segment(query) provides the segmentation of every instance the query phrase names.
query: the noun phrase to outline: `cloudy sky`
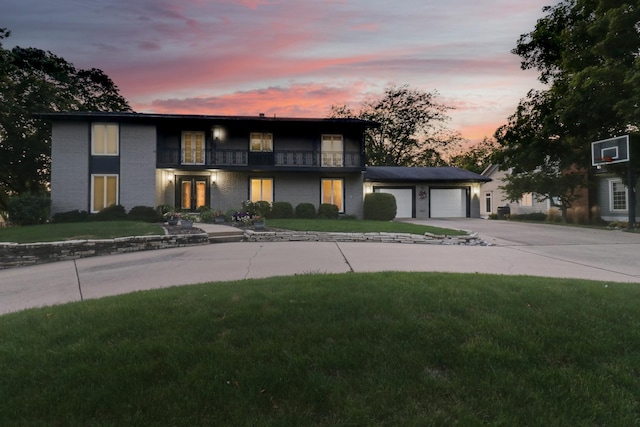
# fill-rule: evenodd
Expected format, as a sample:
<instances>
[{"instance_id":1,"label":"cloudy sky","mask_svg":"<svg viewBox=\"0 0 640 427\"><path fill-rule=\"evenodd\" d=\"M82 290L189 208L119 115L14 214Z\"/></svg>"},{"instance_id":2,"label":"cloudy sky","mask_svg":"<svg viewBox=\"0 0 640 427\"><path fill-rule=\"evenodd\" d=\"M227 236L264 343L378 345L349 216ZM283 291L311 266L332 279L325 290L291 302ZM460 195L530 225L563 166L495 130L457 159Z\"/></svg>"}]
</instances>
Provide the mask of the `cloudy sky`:
<instances>
[{"instance_id":1,"label":"cloudy sky","mask_svg":"<svg viewBox=\"0 0 640 427\"><path fill-rule=\"evenodd\" d=\"M504 123L528 90L539 86L535 72L521 71L518 57L510 53L520 35L532 31L545 5L556 4L553 0L147 0L1 0L0 5L0 25L13 33L3 42L5 49L17 45L48 50L81 68L100 68L112 78L136 112L254 115L260 114L295 117L326 117L331 105L347 104L356 109L363 100L378 96L390 85L408 85L413 88L439 92L439 101L454 108L449 125L472 142L492 135L496 128Z\"/></svg>"}]
</instances>

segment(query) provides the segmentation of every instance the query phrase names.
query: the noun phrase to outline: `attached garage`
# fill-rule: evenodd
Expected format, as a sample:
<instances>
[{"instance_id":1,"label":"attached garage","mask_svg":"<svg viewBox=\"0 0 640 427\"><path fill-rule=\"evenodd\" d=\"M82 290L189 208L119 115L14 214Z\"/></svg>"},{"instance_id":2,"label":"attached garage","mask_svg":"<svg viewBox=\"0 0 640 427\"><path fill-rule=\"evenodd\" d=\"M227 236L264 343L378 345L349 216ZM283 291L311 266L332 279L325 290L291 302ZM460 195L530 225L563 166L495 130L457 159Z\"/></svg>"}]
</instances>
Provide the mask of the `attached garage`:
<instances>
[{"instance_id":1,"label":"attached garage","mask_svg":"<svg viewBox=\"0 0 640 427\"><path fill-rule=\"evenodd\" d=\"M376 192L390 193L395 196L397 208L396 218L414 218L414 206L413 202L414 198L414 188L411 187L407 188L394 188L380 187L375 189Z\"/></svg>"},{"instance_id":2,"label":"attached garage","mask_svg":"<svg viewBox=\"0 0 640 427\"><path fill-rule=\"evenodd\" d=\"M462 218L467 217L467 190L458 188L454 189L438 189L430 188L430 218Z\"/></svg>"},{"instance_id":3,"label":"attached garage","mask_svg":"<svg viewBox=\"0 0 640 427\"><path fill-rule=\"evenodd\" d=\"M364 193L385 192L395 195L397 207L397 218L413 218L426 219L431 218L480 217L480 184L491 180L481 175L454 167L367 167L364 177Z\"/></svg>"}]
</instances>

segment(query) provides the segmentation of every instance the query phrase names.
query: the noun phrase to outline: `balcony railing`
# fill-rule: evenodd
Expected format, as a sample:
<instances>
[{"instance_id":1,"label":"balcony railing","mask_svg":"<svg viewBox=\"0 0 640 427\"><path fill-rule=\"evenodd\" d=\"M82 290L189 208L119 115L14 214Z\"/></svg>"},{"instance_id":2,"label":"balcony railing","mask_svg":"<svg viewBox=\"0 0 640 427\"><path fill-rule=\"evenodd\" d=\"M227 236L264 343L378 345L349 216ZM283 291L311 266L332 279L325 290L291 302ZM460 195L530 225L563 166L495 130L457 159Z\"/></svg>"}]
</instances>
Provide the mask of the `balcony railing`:
<instances>
[{"instance_id":1,"label":"balcony railing","mask_svg":"<svg viewBox=\"0 0 640 427\"><path fill-rule=\"evenodd\" d=\"M284 150L269 152L251 152L244 150L223 149L213 150L205 150L204 163L187 163L191 166L198 165L209 167L230 167L257 166L291 168L309 168L332 167L357 168L362 166L362 157L360 152L331 152ZM158 149L157 156L157 166L162 167L178 167L182 165L182 153L180 149Z\"/></svg>"}]
</instances>

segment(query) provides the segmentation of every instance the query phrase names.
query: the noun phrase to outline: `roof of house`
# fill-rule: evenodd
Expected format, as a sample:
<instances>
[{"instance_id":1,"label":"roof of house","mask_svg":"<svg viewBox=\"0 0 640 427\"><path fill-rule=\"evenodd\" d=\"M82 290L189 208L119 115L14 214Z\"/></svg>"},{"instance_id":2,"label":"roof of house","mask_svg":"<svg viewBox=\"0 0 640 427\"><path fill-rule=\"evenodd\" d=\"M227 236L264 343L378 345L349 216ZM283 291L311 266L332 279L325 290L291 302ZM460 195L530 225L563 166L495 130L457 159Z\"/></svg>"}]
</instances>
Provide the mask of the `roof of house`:
<instances>
[{"instance_id":1,"label":"roof of house","mask_svg":"<svg viewBox=\"0 0 640 427\"><path fill-rule=\"evenodd\" d=\"M172 121L215 121L238 122L257 122L302 123L328 123L357 125L367 127L379 127L379 123L372 121L364 120L353 118L300 118L269 116L262 114L254 116L235 116L213 115L136 113L134 112L54 112L52 113L38 113L34 115L47 120L60 121L82 121L97 120L101 121L112 120L116 120L122 122L149 122Z\"/></svg>"},{"instance_id":2,"label":"roof of house","mask_svg":"<svg viewBox=\"0 0 640 427\"><path fill-rule=\"evenodd\" d=\"M471 181L480 182L487 182L492 180L479 174L455 167L406 167L384 166L367 166L364 178L367 181L385 181L390 182L395 181L414 182L419 181L442 182L467 182Z\"/></svg>"}]
</instances>

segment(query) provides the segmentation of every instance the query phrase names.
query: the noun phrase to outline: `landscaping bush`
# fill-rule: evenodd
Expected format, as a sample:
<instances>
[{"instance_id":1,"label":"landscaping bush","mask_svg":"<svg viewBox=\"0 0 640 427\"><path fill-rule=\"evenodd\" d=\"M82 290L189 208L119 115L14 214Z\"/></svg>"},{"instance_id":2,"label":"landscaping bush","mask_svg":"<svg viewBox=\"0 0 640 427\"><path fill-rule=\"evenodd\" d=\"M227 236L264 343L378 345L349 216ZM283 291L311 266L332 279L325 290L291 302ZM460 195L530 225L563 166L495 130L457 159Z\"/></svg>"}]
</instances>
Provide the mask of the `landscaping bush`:
<instances>
[{"instance_id":1,"label":"landscaping bush","mask_svg":"<svg viewBox=\"0 0 640 427\"><path fill-rule=\"evenodd\" d=\"M129 212L126 219L151 223L160 222L164 221L164 219L154 208L146 206L134 206Z\"/></svg>"},{"instance_id":2,"label":"landscaping bush","mask_svg":"<svg viewBox=\"0 0 640 427\"><path fill-rule=\"evenodd\" d=\"M199 208L200 214L200 222L209 223L210 223L214 222L216 215L213 210L209 208L205 209L201 208Z\"/></svg>"},{"instance_id":3,"label":"landscaping bush","mask_svg":"<svg viewBox=\"0 0 640 427\"><path fill-rule=\"evenodd\" d=\"M270 218L276 219L293 218L294 214L293 206L288 202L274 202L269 217Z\"/></svg>"},{"instance_id":4,"label":"landscaping bush","mask_svg":"<svg viewBox=\"0 0 640 427\"><path fill-rule=\"evenodd\" d=\"M542 212L533 212L535 213L519 214L510 214L508 218L505 217L506 219L519 221L545 221L547 217L547 214Z\"/></svg>"},{"instance_id":5,"label":"landscaping bush","mask_svg":"<svg viewBox=\"0 0 640 427\"><path fill-rule=\"evenodd\" d=\"M392 194L386 193L369 193L365 195L364 204L364 220L373 220L390 221L395 218L397 211L397 207L395 198Z\"/></svg>"},{"instance_id":6,"label":"landscaping bush","mask_svg":"<svg viewBox=\"0 0 640 427\"><path fill-rule=\"evenodd\" d=\"M73 211L61 212L57 213L53 215L52 222L55 223L69 223L84 222L88 220L89 215L87 211L71 210Z\"/></svg>"},{"instance_id":7,"label":"landscaping bush","mask_svg":"<svg viewBox=\"0 0 640 427\"><path fill-rule=\"evenodd\" d=\"M324 203L319 206L318 212L318 217L322 219L338 219L339 213L339 209L336 205Z\"/></svg>"},{"instance_id":8,"label":"landscaping bush","mask_svg":"<svg viewBox=\"0 0 640 427\"><path fill-rule=\"evenodd\" d=\"M258 215L262 217L268 217L271 212L271 205L269 202L265 201L258 201L253 203L253 214Z\"/></svg>"},{"instance_id":9,"label":"landscaping bush","mask_svg":"<svg viewBox=\"0 0 640 427\"><path fill-rule=\"evenodd\" d=\"M20 195L13 196L9 198L7 211L10 222L16 225L28 225L41 224L46 222L49 216L49 212L51 200L47 195L25 193Z\"/></svg>"},{"instance_id":10,"label":"landscaping bush","mask_svg":"<svg viewBox=\"0 0 640 427\"><path fill-rule=\"evenodd\" d=\"M296 206L295 210L295 214L296 218L300 218L309 219L315 218L316 214L315 206L311 203L301 203Z\"/></svg>"},{"instance_id":11,"label":"landscaping bush","mask_svg":"<svg viewBox=\"0 0 640 427\"><path fill-rule=\"evenodd\" d=\"M125 209L122 205L112 205L103 209L97 213L90 218L95 221L102 221L123 220L127 219L127 215Z\"/></svg>"}]
</instances>

